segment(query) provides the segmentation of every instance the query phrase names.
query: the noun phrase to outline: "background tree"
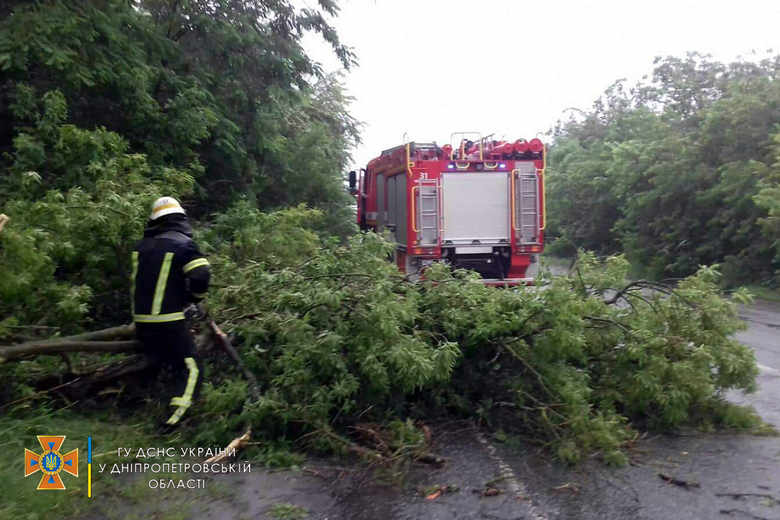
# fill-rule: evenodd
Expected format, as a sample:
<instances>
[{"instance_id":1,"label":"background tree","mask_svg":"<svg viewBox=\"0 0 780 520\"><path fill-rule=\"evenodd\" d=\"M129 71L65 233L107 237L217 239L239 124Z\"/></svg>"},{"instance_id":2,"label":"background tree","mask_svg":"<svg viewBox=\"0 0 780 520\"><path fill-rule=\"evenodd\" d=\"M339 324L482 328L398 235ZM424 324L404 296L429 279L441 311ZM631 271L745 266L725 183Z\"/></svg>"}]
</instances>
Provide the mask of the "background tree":
<instances>
[{"instance_id":1,"label":"background tree","mask_svg":"<svg viewBox=\"0 0 780 520\"><path fill-rule=\"evenodd\" d=\"M767 218L769 190L757 199L760 189L768 190L774 159L774 139L780 129L780 55L757 63L741 61L726 65L694 53L682 58L657 59L652 79L625 90L622 80L610 87L588 112L555 127L549 179L551 230L577 246L607 253L622 251L656 277L687 275L700 266L721 262L727 283L769 279L778 266L774 258L773 239L768 227L758 225Z\"/></svg>"},{"instance_id":2,"label":"background tree","mask_svg":"<svg viewBox=\"0 0 780 520\"><path fill-rule=\"evenodd\" d=\"M82 2L50 0L4 3L0 23L0 211L12 217L0 239L0 255L4 258L0 320L12 318L20 323L69 329L86 325L86 317L102 324L128 320L129 251L143 228L150 202L162 194L182 196L190 217L207 218L241 199L254 208L268 209L304 203L322 210L321 230L344 236L354 229L342 175L359 132L357 122L346 112L349 102L336 75L327 77L305 53L299 43L306 31L321 34L347 68L355 64L354 54L340 42L325 16L337 15L337 5L329 0L320 0L318 9L295 9L289 1L161 1L93 0ZM69 312L57 312L61 302Z\"/></svg>"},{"instance_id":3,"label":"background tree","mask_svg":"<svg viewBox=\"0 0 780 520\"><path fill-rule=\"evenodd\" d=\"M0 23L0 100L0 121L5 122L0 138L0 151L10 151L15 133L28 122L9 109L18 103L19 85L31 88L40 95L56 88L65 96L72 124L88 129L104 127L121 135L135 153L144 153L153 165L176 167L194 176L198 215L225 207L240 194L254 199L262 208L299 203L299 192L277 188L285 180L287 157L278 157L279 141L292 141L287 152L301 158L320 153L305 146L312 138L307 132L324 133L317 145L330 148L338 160L314 165L320 174L311 178L309 184L320 183L317 192L334 195L357 134L355 121L346 114L347 98L339 95L331 101L322 98L338 92L299 45L305 31L321 33L347 69L355 63L353 52L342 45L324 17L338 13L336 4L328 0L320 1L320 10L296 9L288 1L116 1L64 2L53 0L42 2L21 2ZM273 127L279 115L303 113L294 126ZM332 201L345 202L341 196Z\"/></svg>"}]
</instances>

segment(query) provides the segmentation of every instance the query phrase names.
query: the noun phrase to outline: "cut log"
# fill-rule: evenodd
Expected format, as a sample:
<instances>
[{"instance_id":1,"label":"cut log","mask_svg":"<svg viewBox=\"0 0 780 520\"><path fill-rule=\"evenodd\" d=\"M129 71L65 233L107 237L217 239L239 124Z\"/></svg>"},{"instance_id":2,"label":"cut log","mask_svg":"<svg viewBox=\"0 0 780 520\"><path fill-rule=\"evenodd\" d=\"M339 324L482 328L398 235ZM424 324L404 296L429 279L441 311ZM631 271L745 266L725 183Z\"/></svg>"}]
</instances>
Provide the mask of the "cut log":
<instances>
[{"instance_id":1,"label":"cut log","mask_svg":"<svg viewBox=\"0 0 780 520\"><path fill-rule=\"evenodd\" d=\"M10 346L0 346L0 363L26 357L32 355L57 355L67 352L132 352L140 350L140 343L135 340L135 328L133 324L128 324L70 336L45 340L32 341Z\"/></svg>"},{"instance_id":2,"label":"cut log","mask_svg":"<svg viewBox=\"0 0 780 520\"><path fill-rule=\"evenodd\" d=\"M16 360L32 355L58 355L65 352L135 352L141 350L141 343L135 340L124 340L122 341L69 341L47 342L32 342L6 347L0 347L0 363Z\"/></svg>"},{"instance_id":3,"label":"cut log","mask_svg":"<svg viewBox=\"0 0 780 520\"><path fill-rule=\"evenodd\" d=\"M102 341L118 339L135 339L135 327L132 323L130 324L108 328L57 339L48 340L45 342L55 342L64 340L73 341Z\"/></svg>"},{"instance_id":4,"label":"cut log","mask_svg":"<svg viewBox=\"0 0 780 520\"><path fill-rule=\"evenodd\" d=\"M135 339L135 329L134 324L123 325L79 334L70 336L60 337L31 342L29 343L44 344L53 344L65 341L105 341L119 339Z\"/></svg>"}]
</instances>

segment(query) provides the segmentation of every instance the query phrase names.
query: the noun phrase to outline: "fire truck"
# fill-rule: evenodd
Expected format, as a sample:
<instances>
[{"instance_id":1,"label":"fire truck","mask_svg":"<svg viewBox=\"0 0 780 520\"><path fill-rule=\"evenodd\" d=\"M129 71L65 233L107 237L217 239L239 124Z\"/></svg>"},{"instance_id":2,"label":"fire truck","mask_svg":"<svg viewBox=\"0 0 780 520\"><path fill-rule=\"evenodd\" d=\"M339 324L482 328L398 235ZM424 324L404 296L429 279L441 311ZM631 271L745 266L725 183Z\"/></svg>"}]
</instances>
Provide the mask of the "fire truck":
<instances>
[{"instance_id":1,"label":"fire truck","mask_svg":"<svg viewBox=\"0 0 780 520\"><path fill-rule=\"evenodd\" d=\"M452 134L450 143L441 147L434 143L411 142L384 151L358 172L349 172L350 191L357 197L357 220L359 228L387 234L396 245L395 260L400 270L413 278L418 277L427 264L438 261L478 272L488 285L515 285L533 283L534 265L543 249L545 224L544 179L547 149L539 139L509 141L495 140L471 133Z\"/></svg>"}]
</instances>

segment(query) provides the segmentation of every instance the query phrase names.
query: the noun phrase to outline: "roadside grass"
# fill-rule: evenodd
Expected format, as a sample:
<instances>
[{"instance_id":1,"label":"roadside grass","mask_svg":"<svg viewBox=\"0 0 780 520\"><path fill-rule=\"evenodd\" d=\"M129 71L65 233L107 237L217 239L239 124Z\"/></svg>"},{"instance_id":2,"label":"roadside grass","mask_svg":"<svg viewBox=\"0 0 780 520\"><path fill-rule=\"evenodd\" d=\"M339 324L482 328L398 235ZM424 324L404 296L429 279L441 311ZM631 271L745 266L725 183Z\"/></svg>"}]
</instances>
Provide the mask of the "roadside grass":
<instances>
[{"instance_id":1,"label":"roadside grass","mask_svg":"<svg viewBox=\"0 0 780 520\"><path fill-rule=\"evenodd\" d=\"M111 465L139 461L133 458L119 458L117 447L134 449L152 447L189 446L180 433L164 436L155 432L141 409L130 417L120 415L116 410L80 414L68 408L53 409L44 404L31 408L9 412L0 417L0 478L4 485L0 507L0 519L35 520L66 518L103 518L129 520L149 518L160 520L177 520L190 517L190 508L196 493L206 499L229 496L229 488L213 481L208 482L205 489L187 491L150 489L148 482L150 477L179 479L200 478L200 475L174 474L110 474ZM66 453L75 448L79 450L79 477L60 472L66 491L40 491L36 489L41 477L40 471L24 478L24 448L38 453L42 451L36 435L66 435L61 452ZM87 439L92 436L93 459L92 464L92 499L87 497ZM99 473L99 465L105 465L103 473ZM184 459L166 459L172 462L180 462ZM153 462L142 458L140 462ZM164 459L153 459L160 463Z\"/></svg>"},{"instance_id":2,"label":"roadside grass","mask_svg":"<svg viewBox=\"0 0 780 520\"><path fill-rule=\"evenodd\" d=\"M309 511L302 507L289 503L277 503L272 506L268 513L268 516L276 520L303 520L309 516Z\"/></svg>"},{"instance_id":3,"label":"roadside grass","mask_svg":"<svg viewBox=\"0 0 780 520\"><path fill-rule=\"evenodd\" d=\"M32 520L73 516L82 517L94 510L94 502L87 498L87 437L93 436L93 497L103 493L115 494L118 490L107 484L106 479L96 478L96 461L94 455L102 451L129 443L144 445L151 443L153 437L137 419L119 418L115 412L108 412L85 415L78 415L68 408L53 409L44 404L32 409L7 413L0 417L0 478L4 484L3 495L11 499L0 501L0 518ZM65 491L40 491L36 489L41 478L40 471L24 479L24 458L25 448L38 453L42 451L36 435L66 435L62 449L65 453L75 448L79 449L79 474L77 478L63 472L60 474L66 487ZM109 462L117 456L115 452L106 456L101 463Z\"/></svg>"},{"instance_id":4,"label":"roadside grass","mask_svg":"<svg viewBox=\"0 0 780 520\"><path fill-rule=\"evenodd\" d=\"M775 302L780 302L780 288L773 289L762 285L754 284L752 285L747 285L746 287L753 296L757 299L765 300Z\"/></svg>"}]
</instances>

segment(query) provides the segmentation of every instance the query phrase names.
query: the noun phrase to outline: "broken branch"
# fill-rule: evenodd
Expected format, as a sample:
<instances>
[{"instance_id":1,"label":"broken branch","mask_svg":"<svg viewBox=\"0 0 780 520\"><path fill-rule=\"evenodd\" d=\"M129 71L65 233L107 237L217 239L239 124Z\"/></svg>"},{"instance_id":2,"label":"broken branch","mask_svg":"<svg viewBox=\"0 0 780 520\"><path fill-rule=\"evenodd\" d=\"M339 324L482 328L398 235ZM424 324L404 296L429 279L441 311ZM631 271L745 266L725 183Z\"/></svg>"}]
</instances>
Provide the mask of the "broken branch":
<instances>
[{"instance_id":1,"label":"broken branch","mask_svg":"<svg viewBox=\"0 0 780 520\"><path fill-rule=\"evenodd\" d=\"M700 487L700 484L698 482L681 480L671 476L661 473L657 474L661 479L678 486L688 489L694 487Z\"/></svg>"},{"instance_id":2,"label":"broken branch","mask_svg":"<svg viewBox=\"0 0 780 520\"><path fill-rule=\"evenodd\" d=\"M208 464L221 462L231 457L231 449L235 454L248 443L251 437L251 428L248 428L244 434L234 439L228 444L223 453L213 456L203 462Z\"/></svg>"},{"instance_id":3,"label":"broken branch","mask_svg":"<svg viewBox=\"0 0 780 520\"><path fill-rule=\"evenodd\" d=\"M213 320L209 320L209 326L216 338L219 345L239 367L250 385L249 390L252 396L255 400L259 399L260 395L258 383L253 373L247 369L237 352L232 346L228 337Z\"/></svg>"}]
</instances>

